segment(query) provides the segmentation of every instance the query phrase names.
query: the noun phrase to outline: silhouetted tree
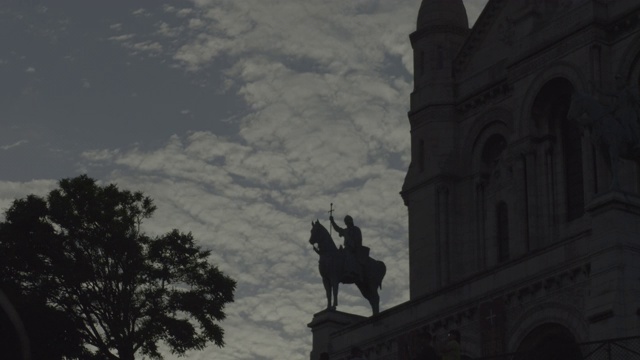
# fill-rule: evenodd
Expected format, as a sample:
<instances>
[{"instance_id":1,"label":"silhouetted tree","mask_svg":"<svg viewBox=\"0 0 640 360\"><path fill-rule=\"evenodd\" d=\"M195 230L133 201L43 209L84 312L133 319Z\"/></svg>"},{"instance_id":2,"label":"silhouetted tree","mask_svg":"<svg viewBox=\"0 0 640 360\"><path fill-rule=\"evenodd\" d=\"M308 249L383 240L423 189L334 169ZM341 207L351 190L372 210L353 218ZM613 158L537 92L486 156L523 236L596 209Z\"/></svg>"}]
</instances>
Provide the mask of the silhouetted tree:
<instances>
[{"instance_id":1,"label":"silhouetted tree","mask_svg":"<svg viewBox=\"0 0 640 360\"><path fill-rule=\"evenodd\" d=\"M14 201L0 227L0 283L22 318L34 348L49 346L68 358L90 358L132 360L138 352L153 358L161 359L157 344L164 341L174 353L183 354L188 350L204 348L209 341L223 347L223 330L218 323L225 318L224 305L232 301L236 283L208 262L210 252L195 245L192 235L174 230L161 236L150 237L140 230L143 220L150 218L155 210L152 200L141 193L121 190L115 185L100 186L92 179L83 175L75 178L60 180L59 188L50 192L46 198L31 195ZM43 328L56 334L61 339L54 343L38 338L37 331L29 326L31 320L47 323ZM47 315L30 320L35 310ZM33 304L21 301L32 298Z\"/></svg>"}]
</instances>

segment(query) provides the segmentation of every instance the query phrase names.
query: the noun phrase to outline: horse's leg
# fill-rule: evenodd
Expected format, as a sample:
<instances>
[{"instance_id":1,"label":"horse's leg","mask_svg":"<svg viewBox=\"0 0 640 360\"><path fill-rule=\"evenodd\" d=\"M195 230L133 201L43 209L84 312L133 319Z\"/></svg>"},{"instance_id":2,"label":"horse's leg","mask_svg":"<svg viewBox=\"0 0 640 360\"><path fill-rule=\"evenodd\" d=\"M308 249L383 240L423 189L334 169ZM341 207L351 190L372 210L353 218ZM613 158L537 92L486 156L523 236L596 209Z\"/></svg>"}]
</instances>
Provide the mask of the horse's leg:
<instances>
[{"instance_id":1,"label":"horse's leg","mask_svg":"<svg viewBox=\"0 0 640 360\"><path fill-rule=\"evenodd\" d=\"M363 267L363 272L362 281L355 282L362 295L369 303L371 307L373 314L374 315L378 314L379 298L377 294L375 263L369 258L366 263Z\"/></svg>"},{"instance_id":2,"label":"horse's leg","mask_svg":"<svg viewBox=\"0 0 640 360\"><path fill-rule=\"evenodd\" d=\"M364 283L359 281L354 283L356 285L360 292L363 297L371 304L371 300L370 291L371 288L368 279L365 279ZM372 305L372 310L373 308L373 303Z\"/></svg>"},{"instance_id":3,"label":"horse's leg","mask_svg":"<svg viewBox=\"0 0 640 360\"><path fill-rule=\"evenodd\" d=\"M332 263L331 270L331 281L333 292L333 309L337 308L338 304L338 299L339 285L342 275L344 271L344 258L339 251L334 258Z\"/></svg>"},{"instance_id":4,"label":"horse's leg","mask_svg":"<svg viewBox=\"0 0 640 360\"><path fill-rule=\"evenodd\" d=\"M379 312L379 302L380 298L378 292L377 286L374 284L375 280L373 279L366 279L365 283L356 283L356 284L362 295L369 303L371 307L373 315L377 315Z\"/></svg>"},{"instance_id":5,"label":"horse's leg","mask_svg":"<svg viewBox=\"0 0 640 360\"><path fill-rule=\"evenodd\" d=\"M381 288L382 281L386 273L386 267L384 263L380 261L376 261L371 266L372 270L372 274L370 283L371 287L371 297L370 302L373 310L373 314L376 315L379 313L379 307L380 297L378 293L378 289Z\"/></svg>"},{"instance_id":6,"label":"horse's leg","mask_svg":"<svg viewBox=\"0 0 640 360\"><path fill-rule=\"evenodd\" d=\"M375 315L379 314L379 303L380 299L377 288L372 288L370 295L369 302L372 308L373 315Z\"/></svg>"},{"instance_id":7,"label":"horse's leg","mask_svg":"<svg viewBox=\"0 0 640 360\"><path fill-rule=\"evenodd\" d=\"M323 277L322 279L326 294L327 302L327 309L331 309L331 291L332 285L330 279L326 277Z\"/></svg>"},{"instance_id":8,"label":"horse's leg","mask_svg":"<svg viewBox=\"0 0 640 360\"><path fill-rule=\"evenodd\" d=\"M367 298L370 304L372 309L373 315L377 315L379 312L379 305L380 297L378 293L378 286L380 286L381 279L379 280L378 272L374 265L377 265L372 263L372 267L375 270L371 272L371 276L367 279L366 283L368 287L367 292L368 297Z\"/></svg>"}]
</instances>

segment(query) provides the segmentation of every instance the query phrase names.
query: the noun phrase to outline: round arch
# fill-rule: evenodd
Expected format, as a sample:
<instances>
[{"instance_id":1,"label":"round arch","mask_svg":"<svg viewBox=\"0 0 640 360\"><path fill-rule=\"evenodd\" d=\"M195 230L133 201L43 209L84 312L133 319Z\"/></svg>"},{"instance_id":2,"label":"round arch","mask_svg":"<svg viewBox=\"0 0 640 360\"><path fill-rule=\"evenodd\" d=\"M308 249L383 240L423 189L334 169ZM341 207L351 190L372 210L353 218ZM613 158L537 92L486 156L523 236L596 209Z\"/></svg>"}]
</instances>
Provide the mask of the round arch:
<instances>
[{"instance_id":1,"label":"round arch","mask_svg":"<svg viewBox=\"0 0 640 360\"><path fill-rule=\"evenodd\" d=\"M555 79L562 78L569 82L573 88L584 92L588 88L586 78L582 70L574 64L565 61L552 64L549 68L536 75L534 79L529 85L520 105L521 113L520 111L518 126L515 130L519 137L531 134L538 134L533 117L533 109L535 101L545 85Z\"/></svg>"},{"instance_id":2,"label":"round arch","mask_svg":"<svg viewBox=\"0 0 640 360\"><path fill-rule=\"evenodd\" d=\"M493 135L500 135L508 142L511 137L513 126L513 115L511 111L505 108L495 108L488 111L476 119L468 132L462 145L462 166L467 169L471 169L475 172L479 170L478 164L481 164L482 149L489 138Z\"/></svg>"},{"instance_id":3,"label":"round arch","mask_svg":"<svg viewBox=\"0 0 640 360\"><path fill-rule=\"evenodd\" d=\"M551 131L550 124L544 121L545 117L548 120L552 114L554 108L560 108L564 106L567 111L571 100L571 96L574 91L574 86L570 81L563 77L555 77L545 83L536 95L531 105L530 115L531 123L537 132L549 133Z\"/></svg>"},{"instance_id":4,"label":"round arch","mask_svg":"<svg viewBox=\"0 0 640 360\"><path fill-rule=\"evenodd\" d=\"M512 327L506 332L513 335L508 338L507 348L509 352L514 352L519 349L527 337L537 328L546 324L552 323L566 328L572 336L575 342L581 342L587 340L588 327L584 320L583 314L573 306L566 304L554 302L548 302L531 307L515 320Z\"/></svg>"},{"instance_id":5,"label":"round arch","mask_svg":"<svg viewBox=\"0 0 640 360\"><path fill-rule=\"evenodd\" d=\"M515 359L531 359L551 359L574 360L580 360L583 358L579 347L574 336L569 329L562 325L557 323L549 322L538 326L528 333L519 345L517 349Z\"/></svg>"}]
</instances>

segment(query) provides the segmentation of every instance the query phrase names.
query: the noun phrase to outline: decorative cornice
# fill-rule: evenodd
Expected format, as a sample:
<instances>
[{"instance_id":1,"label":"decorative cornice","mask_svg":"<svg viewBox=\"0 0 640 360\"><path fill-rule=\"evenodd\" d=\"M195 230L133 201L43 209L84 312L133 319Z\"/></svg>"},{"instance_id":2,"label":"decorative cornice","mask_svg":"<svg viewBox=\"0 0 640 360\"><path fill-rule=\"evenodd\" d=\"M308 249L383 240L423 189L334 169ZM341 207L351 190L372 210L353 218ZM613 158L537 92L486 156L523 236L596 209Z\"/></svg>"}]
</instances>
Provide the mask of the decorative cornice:
<instances>
[{"instance_id":1,"label":"decorative cornice","mask_svg":"<svg viewBox=\"0 0 640 360\"><path fill-rule=\"evenodd\" d=\"M613 310L609 309L592 315L588 317L588 318L589 323L595 323L606 320L607 319L614 316L614 314Z\"/></svg>"},{"instance_id":2,"label":"decorative cornice","mask_svg":"<svg viewBox=\"0 0 640 360\"><path fill-rule=\"evenodd\" d=\"M560 55L574 50L576 46L584 45L585 40L590 40L594 39L594 35L597 37L593 31L602 31L606 34L609 41L614 42L618 39L626 36L640 29L640 6L629 14L617 19L611 20L597 17L589 24L585 27L591 28L590 36L582 36L579 40L575 38L575 33L570 33L558 38L551 43L546 43L526 54L522 54L510 67L520 67L521 63L530 61L531 54L536 54L536 58L540 58L540 53L545 54L545 59L540 63L548 63L552 58L556 58ZM454 73L459 73L465 70L477 49L478 44L484 40L488 34L488 30L502 9L506 5L507 1L503 0L491 0L487 5L471 31L453 63ZM566 42L567 37L573 37L575 40L570 40L574 46L563 47L552 54L543 50L553 48L557 44Z\"/></svg>"},{"instance_id":3,"label":"decorative cornice","mask_svg":"<svg viewBox=\"0 0 640 360\"><path fill-rule=\"evenodd\" d=\"M591 265L587 263L554 274L545 278L536 281L532 281L527 284L508 291L496 292L488 297L476 300L466 306L460 307L450 312L446 311L441 311L442 315L434 317L424 322L418 321L410 326L413 328L427 328L434 332L442 328L446 329L452 325L459 327L464 321L474 321L479 310L480 305L492 299L502 298L504 304L508 306L515 303L521 304L528 299L536 298L553 291L585 280L589 277L591 270Z\"/></svg>"},{"instance_id":4,"label":"decorative cornice","mask_svg":"<svg viewBox=\"0 0 640 360\"><path fill-rule=\"evenodd\" d=\"M429 186L434 184L437 188L442 184L454 184L460 180L459 176L448 173L442 173L411 184L403 188L400 194L404 201L406 206L409 200L409 196L413 193L421 189Z\"/></svg>"},{"instance_id":5,"label":"decorative cornice","mask_svg":"<svg viewBox=\"0 0 640 360\"><path fill-rule=\"evenodd\" d=\"M459 103L455 108L462 113L466 113L474 109L478 109L489 102L504 98L510 95L513 90L513 86L505 80L503 80L459 102Z\"/></svg>"},{"instance_id":6,"label":"decorative cornice","mask_svg":"<svg viewBox=\"0 0 640 360\"><path fill-rule=\"evenodd\" d=\"M615 20L610 23L605 25L606 30L612 38L619 38L624 36L632 32L637 30L640 26L640 9L637 10L628 15L622 17L622 18Z\"/></svg>"},{"instance_id":7,"label":"decorative cornice","mask_svg":"<svg viewBox=\"0 0 640 360\"><path fill-rule=\"evenodd\" d=\"M588 263L552 275L538 281L535 281L504 294L505 303L509 304L515 301L521 303L525 301L529 298L534 298L555 290L560 289L584 279L588 278L591 272L591 265Z\"/></svg>"}]
</instances>

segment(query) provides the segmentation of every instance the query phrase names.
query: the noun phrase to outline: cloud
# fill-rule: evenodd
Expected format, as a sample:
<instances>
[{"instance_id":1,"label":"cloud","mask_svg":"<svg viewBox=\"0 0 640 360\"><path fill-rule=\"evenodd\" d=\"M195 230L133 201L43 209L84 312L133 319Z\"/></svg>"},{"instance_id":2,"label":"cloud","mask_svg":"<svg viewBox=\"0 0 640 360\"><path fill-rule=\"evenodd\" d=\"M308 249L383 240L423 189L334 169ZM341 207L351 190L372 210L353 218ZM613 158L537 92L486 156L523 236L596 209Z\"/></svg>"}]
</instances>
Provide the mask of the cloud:
<instances>
[{"instance_id":1,"label":"cloud","mask_svg":"<svg viewBox=\"0 0 640 360\"><path fill-rule=\"evenodd\" d=\"M137 16L147 17L151 16L151 14L148 10L143 8L139 8L131 12L132 15Z\"/></svg>"},{"instance_id":2,"label":"cloud","mask_svg":"<svg viewBox=\"0 0 640 360\"><path fill-rule=\"evenodd\" d=\"M488 0L465 0L464 3L467 10L469 21L470 26L473 26L479 15L485 6Z\"/></svg>"},{"instance_id":3,"label":"cloud","mask_svg":"<svg viewBox=\"0 0 640 360\"><path fill-rule=\"evenodd\" d=\"M171 38L175 38L179 36L182 32L184 27L178 26L173 27L168 24L168 23L161 21L155 25L157 28L157 33L165 37Z\"/></svg>"},{"instance_id":4,"label":"cloud","mask_svg":"<svg viewBox=\"0 0 640 360\"><path fill-rule=\"evenodd\" d=\"M124 48L131 50L130 55L136 55L140 53L145 53L152 56L156 56L163 51L163 46L159 42L150 40L132 41L138 35L130 33L131 34L126 34L108 37L108 41L109 40L120 43Z\"/></svg>"},{"instance_id":5,"label":"cloud","mask_svg":"<svg viewBox=\"0 0 640 360\"><path fill-rule=\"evenodd\" d=\"M28 140L20 140L16 142L11 144L0 146L0 149L3 150L8 150L25 144L28 143Z\"/></svg>"},{"instance_id":6,"label":"cloud","mask_svg":"<svg viewBox=\"0 0 640 360\"><path fill-rule=\"evenodd\" d=\"M317 271L317 257L307 242L311 220L319 217L325 220L329 202L336 202L337 214L350 213L363 230L365 244L371 247L373 256L386 262L389 268L383 291L383 309L408 299L406 282L407 266L406 237L404 208L397 193L404 175L402 171L364 164L362 185L345 188L339 193L322 185L322 180L334 176L323 168L309 169L308 175L290 179L300 164L290 164L284 153L264 150L207 132L195 132L185 136L174 136L161 148L150 151L135 149L128 151L103 150L87 152L83 156L95 166L116 167L109 178L123 188L142 190L155 199L158 209L155 217L144 226L151 233L163 233L175 227L192 232L202 246L213 250L212 261L238 281L237 302L229 307L229 319L223 324L227 332L227 346L221 350L209 349L222 359L243 358L270 358L285 351L294 359L308 354L310 335L304 327L313 314L325 307L324 292ZM341 309L367 315L370 311L366 303L352 286L342 286Z\"/></svg>"},{"instance_id":7,"label":"cloud","mask_svg":"<svg viewBox=\"0 0 640 360\"><path fill-rule=\"evenodd\" d=\"M411 30L412 24L406 21L399 23L394 20L400 17L409 18L413 17L409 1L403 1L398 4L380 4L376 12L363 12L361 8L351 3L310 4L287 1L274 1L267 3L259 1L232 2L221 4L215 1L198 1L198 10L190 20L198 24L202 21L208 22L207 32L197 34L193 40L184 43L178 50L174 58L191 70L196 70L209 63L222 53L239 56L258 51L278 54L315 61L319 66L349 68L382 61L379 43L381 38L388 43L403 44L394 46L396 55L408 48L407 35ZM374 40L378 46L370 46Z\"/></svg>"},{"instance_id":8,"label":"cloud","mask_svg":"<svg viewBox=\"0 0 640 360\"><path fill-rule=\"evenodd\" d=\"M163 49L162 45L158 42L144 41L142 42L134 43L128 46L131 49L144 52L161 52Z\"/></svg>"},{"instance_id":9,"label":"cloud","mask_svg":"<svg viewBox=\"0 0 640 360\"><path fill-rule=\"evenodd\" d=\"M135 34L122 34L124 35L112 36L107 39L109 40L122 42L130 40L135 37Z\"/></svg>"},{"instance_id":10,"label":"cloud","mask_svg":"<svg viewBox=\"0 0 640 360\"><path fill-rule=\"evenodd\" d=\"M109 178L123 187L143 190L159 204L156 216L146 225L149 232L162 233L175 227L193 232L203 246L213 249L212 260L238 281L237 301L228 309L226 348L204 351L222 359L248 359L303 358L309 355L311 334L306 327L312 315L325 307L325 298L317 267L317 257L308 243L310 221L319 218L325 223L330 202L335 204L337 219L349 213L362 228L365 245L371 247L372 256L386 262L388 270L382 292L382 310L408 300L408 257L406 239L406 211L399 194L409 158L409 129L406 112L411 85L411 51L408 40L416 10L413 0L367 6L337 1L316 4L285 1L216 2L203 0L181 18L175 8L163 9L187 26L183 32L156 31L156 40L164 46L164 56L172 56L183 69L198 74L219 58L231 59L224 73L232 91L248 105L248 111L237 119L240 131L232 136L222 137L209 130L173 135L164 146L154 149L98 149L83 153L89 169L112 169ZM370 315L369 306L353 286L341 286L341 310Z\"/></svg>"},{"instance_id":11,"label":"cloud","mask_svg":"<svg viewBox=\"0 0 640 360\"><path fill-rule=\"evenodd\" d=\"M43 196L56 187L58 181L52 180L31 180L33 181L23 182L0 181L0 219L4 220L4 213L10 207L14 200L25 197L30 194L41 196Z\"/></svg>"},{"instance_id":12,"label":"cloud","mask_svg":"<svg viewBox=\"0 0 640 360\"><path fill-rule=\"evenodd\" d=\"M329 204L334 203L336 219L350 213L362 230L365 245L370 247L372 256L388 264L382 292L382 310L409 300L406 210L399 195L410 155L409 126L406 116L412 84L412 54L408 36L414 29L419 2L408 0L389 2L344 1L306 2L290 0L259 0L233 1L192 0L193 8L161 7L163 21L153 22L151 28L108 38L137 55L161 56L190 76L206 77L211 71L222 77L223 91L244 101L247 109L230 120L240 131L223 137L214 129L175 134L160 145L118 149L100 148L83 151L80 167L91 173L107 174L100 179L130 190L141 190L154 199L159 210L145 225L145 231L157 235L175 228L192 232L201 246L212 250L211 261L238 281L237 300L227 308L228 318L224 323L226 347L190 353L187 358L247 359L306 358L311 348L311 334L305 325L326 305L315 254L308 243L310 222L318 218L327 226ZM21 184L0 182L0 205L6 206L14 195L46 191L56 185L51 180ZM369 306L353 286L340 286L340 310L369 316ZM137 9L132 15L152 17L151 10ZM176 112L176 121L184 121L187 109ZM468 1L472 9L480 9L482 1ZM111 24L112 30L119 31L127 24Z\"/></svg>"},{"instance_id":13,"label":"cloud","mask_svg":"<svg viewBox=\"0 0 640 360\"><path fill-rule=\"evenodd\" d=\"M176 14L179 17L186 17L190 15L194 12L193 9L188 8L184 8L177 11Z\"/></svg>"}]
</instances>

